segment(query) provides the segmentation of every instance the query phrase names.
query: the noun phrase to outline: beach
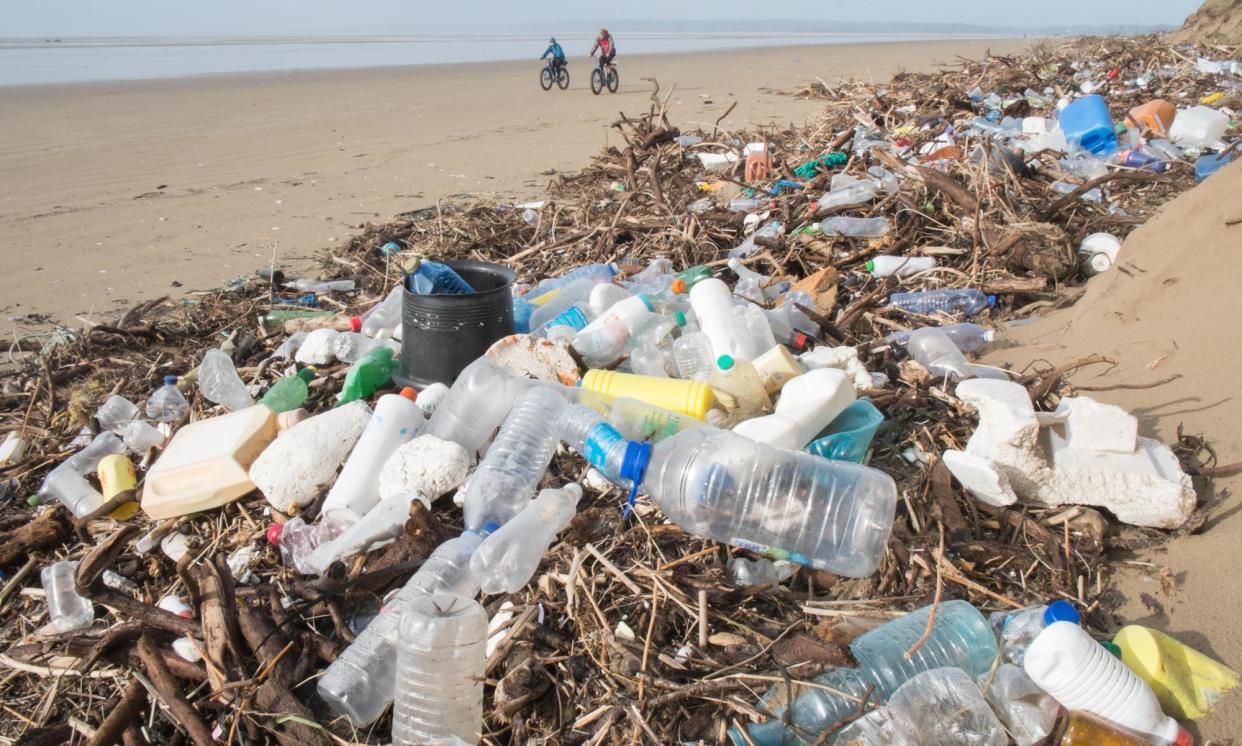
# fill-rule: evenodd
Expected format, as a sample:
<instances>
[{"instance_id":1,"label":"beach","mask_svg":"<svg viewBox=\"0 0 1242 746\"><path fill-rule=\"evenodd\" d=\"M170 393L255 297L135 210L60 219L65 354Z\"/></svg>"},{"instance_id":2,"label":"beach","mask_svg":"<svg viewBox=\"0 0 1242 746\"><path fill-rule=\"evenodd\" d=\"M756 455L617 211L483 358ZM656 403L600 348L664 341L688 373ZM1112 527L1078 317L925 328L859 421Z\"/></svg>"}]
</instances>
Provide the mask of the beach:
<instances>
[{"instance_id":1,"label":"beach","mask_svg":"<svg viewBox=\"0 0 1242 746\"><path fill-rule=\"evenodd\" d=\"M656 79L678 126L711 128L735 103L720 127L800 124L817 116L825 102L783 95L819 78L831 84L848 77L882 81L898 71L933 69L956 58L1025 50L1030 42L1009 39L797 46L673 54L621 56L619 93L593 96L588 87L590 60L570 57L570 90L543 92L538 85L539 61L206 76L171 79L0 88L0 246L0 307L7 330L37 328L43 316L79 327L75 317L97 320L141 300L211 288L273 262L291 273L313 274L316 251L346 240L360 225L468 192L516 200L537 197L554 172L575 172L603 147L623 143L609 126L621 113L647 110Z\"/></svg>"}]
</instances>

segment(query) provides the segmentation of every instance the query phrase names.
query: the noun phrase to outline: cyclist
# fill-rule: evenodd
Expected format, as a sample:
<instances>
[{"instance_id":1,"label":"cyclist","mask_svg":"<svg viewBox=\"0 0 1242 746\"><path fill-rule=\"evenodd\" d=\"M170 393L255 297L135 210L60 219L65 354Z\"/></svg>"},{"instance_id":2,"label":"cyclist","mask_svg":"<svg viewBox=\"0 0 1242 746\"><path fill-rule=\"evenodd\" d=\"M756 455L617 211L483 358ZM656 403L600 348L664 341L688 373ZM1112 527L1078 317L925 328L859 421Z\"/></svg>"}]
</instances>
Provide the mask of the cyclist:
<instances>
[{"instance_id":1,"label":"cyclist","mask_svg":"<svg viewBox=\"0 0 1242 746\"><path fill-rule=\"evenodd\" d=\"M540 58L542 60L551 56L554 68L559 68L565 66L566 62L566 56L563 49L554 36L549 39L549 46Z\"/></svg>"},{"instance_id":2,"label":"cyclist","mask_svg":"<svg viewBox=\"0 0 1242 746\"><path fill-rule=\"evenodd\" d=\"M599 34L589 56L594 57L598 49L599 53L599 64L602 69L611 64L616 55L616 46L614 41L607 29L601 27Z\"/></svg>"}]
</instances>

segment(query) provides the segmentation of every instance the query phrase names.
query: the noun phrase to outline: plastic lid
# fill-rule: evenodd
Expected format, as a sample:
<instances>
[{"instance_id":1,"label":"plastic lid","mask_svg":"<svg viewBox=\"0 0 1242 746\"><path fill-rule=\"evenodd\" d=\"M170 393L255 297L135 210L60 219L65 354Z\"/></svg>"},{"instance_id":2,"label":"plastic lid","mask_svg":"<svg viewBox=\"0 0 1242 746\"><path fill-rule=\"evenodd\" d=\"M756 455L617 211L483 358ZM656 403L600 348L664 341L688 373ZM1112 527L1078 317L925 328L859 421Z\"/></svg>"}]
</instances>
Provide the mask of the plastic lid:
<instances>
[{"instance_id":1,"label":"plastic lid","mask_svg":"<svg viewBox=\"0 0 1242 746\"><path fill-rule=\"evenodd\" d=\"M875 262L872 260L870 260L865 263L864 267L866 271L871 272L875 271Z\"/></svg>"},{"instance_id":2,"label":"plastic lid","mask_svg":"<svg viewBox=\"0 0 1242 746\"><path fill-rule=\"evenodd\" d=\"M476 531L477 534L484 537L496 531L500 528L500 524L493 521L487 522Z\"/></svg>"},{"instance_id":3,"label":"plastic lid","mask_svg":"<svg viewBox=\"0 0 1242 746\"><path fill-rule=\"evenodd\" d=\"M1179 727L1177 736L1173 743L1173 746L1194 746L1194 740L1190 733L1183 727Z\"/></svg>"},{"instance_id":4,"label":"plastic lid","mask_svg":"<svg viewBox=\"0 0 1242 746\"><path fill-rule=\"evenodd\" d=\"M808 344L809 336L802 332L797 332L794 337L793 341L796 349L802 349Z\"/></svg>"},{"instance_id":5,"label":"plastic lid","mask_svg":"<svg viewBox=\"0 0 1242 746\"><path fill-rule=\"evenodd\" d=\"M685 326L687 322L686 317L684 312L676 311L673 316L675 321L679 327Z\"/></svg>"},{"instance_id":6,"label":"plastic lid","mask_svg":"<svg viewBox=\"0 0 1242 746\"><path fill-rule=\"evenodd\" d=\"M1046 627L1056 622L1061 621L1070 622L1077 625L1081 622L1080 616L1076 608L1069 602L1062 600L1055 600L1046 606L1044 614L1044 623Z\"/></svg>"},{"instance_id":7,"label":"plastic lid","mask_svg":"<svg viewBox=\"0 0 1242 746\"><path fill-rule=\"evenodd\" d=\"M316 372L315 368L307 366L296 373L297 377L308 383L315 378Z\"/></svg>"},{"instance_id":8,"label":"plastic lid","mask_svg":"<svg viewBox=\"0 0 1242 746\"><path fill-rule=\"evenodd\" d=\"M30 507L36 507L40 505L41 501L38 495L32 495L27 498L26 504Z\"/></svg>"},{"instance_id":9,"label":"plastic lid","mask_svg":"<svg viewBox=\"0 0 1242 746\"><path fill-rule=\"evenodd\" d=\"M163 378L164 385L169 386L177 384L178 378L176 375L165 375Z\"/></svg>"},{"instance_id":10,"label":"plastic lid","mask_svg":"<svg viewBox=\"0 0 1242 746\"><path fill-rule=\"evenodd\" d=\"M687 283L682 279L679 278L674 280L671 286L672 292L676 294L684 294L687 289Z\"/></svg>"},{"instance_id":11,"label":"plastic lid","mask_svg":"<svg viewBox=\"0 0 1242 746\"><path fill-rule=\"evenodd\" d=\"M654 307L649 297L646 293L638 293L637 296L644 304L648 311L654 311Z\"/></svg>"},{"instance_id":12,"label":"plastic lid","mask_svg":"<svg viewBox=\"0 0 1242 746\"><path fill-rule=\"evenodd\" d=\"M1121 659L1122 657L1122 650L1118 645L1110 641L1103 641L1099 643L1116 658Z\"/></svg>"},{"instance_id":13,"label":"plastic lid","mask_svg":"<svg viewBox=\"0 0 1242 746\"><path fill-rule=\"evenodd\" d=\"M358 316L353 316L349 318L350 330L356 333L360 331L362 324L362 319Z\"/></svg>"},{"instance_id":14,"label":"plastic lid","mask_svg":"<svg viewBox=\"0 0 1242 746\"><path fill-rule=\"evenodd\" d=\"M417 397L417 391L411 387L403 387L399 393L400 396L405 398L411 401L416 401Z\"/></svg>"},{"instance_id":15,"label":"plastic lid","mask_svg":"<svg viewBox=\"0 0 1242 746\"><path fill-rule=\"evenodd\" d=\"M985 297L989 307L993 307L996 305L997 297L996 295L989 295Z\"/></svg>"},{"instance_id":16,"label":"plastic lid","mask_svg":"<svg viewBox=\"0 0 1242 746\"><path fill-rule=\"evenodd\" d=\"M637 485L642 482L652 451L652 445L646 442L630 441L627 445L622 461L620 472L621 477Z\"/></svg>"},{"instance_id":17,"label":"plastic lid","mask_svg":"<svg viewBox=\"0 0 1242 746\"><path fill-rule=\"evenodd\" d=\"M615 276L620 273L620 268L618 263L614 262L605 265L605 268L609 271L611 276Z\"/></svg>"},{"instance_id":18,"label":"plastic lid","mask_svg":"<svg viewBox=\"0 0 1242 746\"><path fill-rule=\"evenodd\" d=\"M274 546L279 546L281 536L284 528L283 524L278 523L274 523L267 528L265 534L267 541Z\"/></svg>"},{"instance_id":19,"label":"plastic lid","mask_svg":"<svg viewBox=\"0 0 1242 746\"><path fill-rule=\"evenodd\" d=\"M717 366L720 370L725 371L732 369L735 363L734 358L730 355L725 354L718 357L716 362Z\"/></svg>"}]
</instances>

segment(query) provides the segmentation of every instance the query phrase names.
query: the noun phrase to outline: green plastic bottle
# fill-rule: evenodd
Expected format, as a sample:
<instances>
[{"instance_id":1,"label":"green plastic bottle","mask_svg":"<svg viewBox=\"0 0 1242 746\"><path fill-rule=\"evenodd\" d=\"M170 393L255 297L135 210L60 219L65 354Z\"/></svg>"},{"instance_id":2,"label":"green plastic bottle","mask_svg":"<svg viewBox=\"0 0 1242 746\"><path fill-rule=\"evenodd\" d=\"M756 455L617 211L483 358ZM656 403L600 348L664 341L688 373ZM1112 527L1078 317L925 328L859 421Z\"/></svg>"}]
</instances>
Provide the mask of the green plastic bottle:
<instances>
[{"instance_id":1,"label":"green plastic bottle","mask_svg":"<svg viewBox=\"0 0 1242 746\"><path fill-rule=\"evenodd\" d=\"M706 265L697 265L689 268L675 276L684 283L686 293L697 283L702 280L710 278L714 276L712 268Z\"/></svg>"},{"instance_id":2,"label":"green plastic bottle","mask_svg":"<svg viewBox=\"0 0 1242 746\"><path fill-rule=\"evenodd\" d=\"M373 349L356 362L348 371L338 401L338 406L357 400L367 398L391 380L392 373L396 366L393 349L385 346Z\"/></svg>"},{"instance_id":3,"label":"green plastic bottle","mask_svg":"<svg viewBox=\"0 0 1242 746\"><path fill-rule=\"evenodd\" d=\"M278 309L269 312L261 318L263 323L269 326L276 326L293 319L299 319L329 317L334 316L336 312L330 311L314 311L294 309Z\"/></svg>"},{"instance_id":4,"label":"green plastic bottle","mask_svg":"<svg viewBox=\"0 0 1242 746\"><path fill-rule=\"evenodd\" d=\"M277 413L291 411L301 407L308 397L308 385L315 375L313 368L304 368L294 375L284 377L278 380L260 400L260 403L267 406Z\"/></svg>"}]
</instances>

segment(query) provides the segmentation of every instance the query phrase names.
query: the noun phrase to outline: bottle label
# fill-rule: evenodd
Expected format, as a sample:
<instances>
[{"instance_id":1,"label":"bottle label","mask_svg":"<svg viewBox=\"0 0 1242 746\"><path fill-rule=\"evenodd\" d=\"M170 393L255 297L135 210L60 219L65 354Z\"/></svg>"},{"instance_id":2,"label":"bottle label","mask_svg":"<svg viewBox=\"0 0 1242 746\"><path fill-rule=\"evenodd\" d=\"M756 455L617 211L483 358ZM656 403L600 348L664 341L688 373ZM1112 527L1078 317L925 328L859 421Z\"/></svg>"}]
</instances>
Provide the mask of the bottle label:
<instances>
[{"instance_id":1,"label":"bottle label","mask_svg":"<svg viewBox=\"0 0 1242 746\"><path fill-rule=\"evenodd\" d=\"M626 440L623 435L611 425L605 422L599 422L589 430L585 439L582 456L596 469L606 474L607 455L613 446Z\"/></svg>"}]
</instances>

